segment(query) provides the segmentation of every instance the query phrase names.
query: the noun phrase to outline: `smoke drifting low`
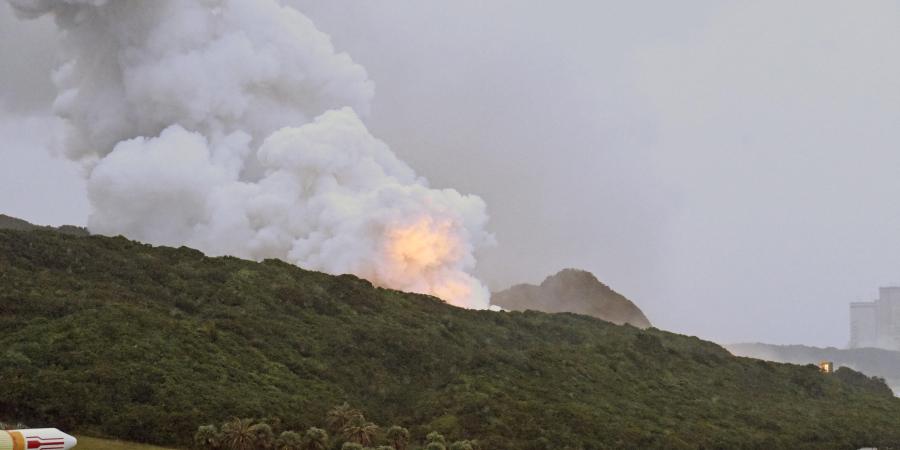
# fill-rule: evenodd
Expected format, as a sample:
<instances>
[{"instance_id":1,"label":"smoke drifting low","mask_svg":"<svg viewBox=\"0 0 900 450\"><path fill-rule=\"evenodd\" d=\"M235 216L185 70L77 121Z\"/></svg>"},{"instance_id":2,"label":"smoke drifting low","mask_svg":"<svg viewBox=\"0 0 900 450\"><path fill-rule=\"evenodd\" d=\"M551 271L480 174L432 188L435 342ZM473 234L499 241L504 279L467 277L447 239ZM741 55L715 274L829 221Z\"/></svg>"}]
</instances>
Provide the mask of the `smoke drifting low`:
<instances>
[{"instance_id":1,"label":"smoke drifting low","mask_svg":"<svg viewBox=\"0 0 900 450\"><path fill-rule=\"evenodd\" d=\"M53 77L59 91L53 109L66 123L64 154L86 164L92 212L88 226L95 233L124 235L155 244L194 246L211 254L227 254L256 259L279 258L310 269L359 275L382 286L435 295L459 306L482 308L488 306L488 290L471 275L477 249L493 241L486 229L486 206L480 198L450 189L434 189L369 132L358 115L367 113L374 89L364 69L344 54L336 53L328 37L301 13L271 0L163 1L146 2L10 0L18 15L32 18L52 13L61 31L65 62Z\"/></svg>"}]
</instances>

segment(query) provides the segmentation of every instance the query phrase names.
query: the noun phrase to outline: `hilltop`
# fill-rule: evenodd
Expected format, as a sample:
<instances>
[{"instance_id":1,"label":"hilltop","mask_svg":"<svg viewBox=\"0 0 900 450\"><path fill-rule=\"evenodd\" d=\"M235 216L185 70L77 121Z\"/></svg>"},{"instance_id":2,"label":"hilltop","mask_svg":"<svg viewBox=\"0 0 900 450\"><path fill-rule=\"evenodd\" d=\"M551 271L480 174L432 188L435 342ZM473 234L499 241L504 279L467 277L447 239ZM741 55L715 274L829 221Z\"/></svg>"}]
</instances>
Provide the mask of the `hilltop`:
<instances>
[{"instance_id":1,"label":"hilltop","mask_svg":"<svg viewBox=\"0 0 900 450\"><path fill-rule=\"evenodd\" d=\"M889 386L896 392L900 392L900 352L874 348L840 349L832 347L824 348L799 345L776 345L757 343L742 343L725 346L729 351L736 355L780 362L799 364L815 364L823 360L833 361L836 366L845 366L873 376L884 378Z\"/></svg>"},{"instance_id":2,"label":"hilltop","mask_svg":"<svg viewBox=\"0 0 900 450\"><path fill-rule=\"evenodd\" d=\"M279 261L252 262L229 257L211 258L189 248L154 247L118 237L74 236L46 230L26 231L0 230L0 347L4 362L0 367L0 420L14 418L35 426L52 425L76 432L162 445L187 445L198 425L239 417L279 417L286 428L302 429L318 422L329 408L346 400L379 424L408 426L418 441L430 430L440 431L450 439L477 438L490 450L639 448L818 449L883 446L900 442L900 403L883 383L848 369L826 376L814 368L735 357L716 344L654 329L619 326L584 315L478 311L455 308L435 298L378 288L354 276L334 276L304 270Z\"/></svg>"},{"instance_id":3,"label":"hilltop","mask_svg":"<svg viewBox=\"0 0 900 450\"><path fill-rule=\"evenodd\" d=\"M639 308L628 299L601 282L591 272L575 269L564 269L556 274L548 277L539 285L520 284L503 291L492 294L491 303L508 310L519 311L532 310L551 313L566 312L584 314L618 324L628 324L641 328L647 328L651 326L650 322Z\"/></svg>"},{"instance_id":4,"label":"hilltop","mask_svg":"<svg viewBox=\"0 0 900 450\"><path fill-rule=\"evenodd\" d=\"M86 236L90 234L86 228L70 225L65 225L58 227L44 226L36 225L22 219L2 214L0 214L0 229L5 229L26 231L39 230L57 231L61 233L79 236Z\"/></svg>"}]
</instances>

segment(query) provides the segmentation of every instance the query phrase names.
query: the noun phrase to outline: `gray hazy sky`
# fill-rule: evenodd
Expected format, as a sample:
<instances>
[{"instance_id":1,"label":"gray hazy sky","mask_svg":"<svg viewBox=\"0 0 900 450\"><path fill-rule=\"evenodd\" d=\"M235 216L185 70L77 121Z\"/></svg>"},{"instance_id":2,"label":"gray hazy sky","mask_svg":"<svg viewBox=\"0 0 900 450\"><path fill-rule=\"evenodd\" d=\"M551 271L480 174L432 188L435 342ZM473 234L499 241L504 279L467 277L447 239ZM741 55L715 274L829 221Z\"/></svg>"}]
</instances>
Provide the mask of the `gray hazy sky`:
<instances>
[{"instance_id":1,"label":"gray hazy sky","mask_svg":"<svg viewBox=\"0 0 900 450\"><path fill-rule=\"evenodd\" d=\"M848 338L847 302L874 298L878 286L900 282L900 148L900 5L895 2L673 2L521 1L387 2L293 0L337 45L366 67L376 84L376 99L367 121L371 129L433 185L477 194L486 199L498 245L480 255L478 275L495 290L517 282L536 282L563 267L583 267L635 301L658 327L723 342L752 341L844 346ZM0 187L0 211L41 223L85 223L89 208L77 168L40 149L51 145L41 119L54 95L49 76L55 61L53 27L49 21L17 23L5 3L0 6Z\"/></svg>"}]
</instances>

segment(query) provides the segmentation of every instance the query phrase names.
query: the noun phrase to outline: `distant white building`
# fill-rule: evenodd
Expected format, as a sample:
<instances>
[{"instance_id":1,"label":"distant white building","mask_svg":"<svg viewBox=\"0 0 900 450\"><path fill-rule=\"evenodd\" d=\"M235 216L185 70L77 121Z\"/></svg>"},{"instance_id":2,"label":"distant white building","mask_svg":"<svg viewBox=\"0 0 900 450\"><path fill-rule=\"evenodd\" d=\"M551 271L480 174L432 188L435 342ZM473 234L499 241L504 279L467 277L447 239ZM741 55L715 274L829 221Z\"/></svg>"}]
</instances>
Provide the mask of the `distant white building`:
<instances>
[{"instance_id":1,"label":"distant white building","mask_svg":"<svg viewBox=\"0 0 900 450\"><path fill-rule=\"evenodd\" d=\"M854 302L850 304L850 339L849 348L877 347L876 314L875 302Z\"/></svg>"},{"instance_id":2,"label":"distant white building","mask_svg":"<svg viewBox=\"0 0 900 450\"><path fill-rule=\"evenodd\" d=\"M879 291L879 298L872 302L855 302L850 304L850 348L874 347L892 350L900 350L900 287L881 287Z\"/></svg>"}]
</instances>

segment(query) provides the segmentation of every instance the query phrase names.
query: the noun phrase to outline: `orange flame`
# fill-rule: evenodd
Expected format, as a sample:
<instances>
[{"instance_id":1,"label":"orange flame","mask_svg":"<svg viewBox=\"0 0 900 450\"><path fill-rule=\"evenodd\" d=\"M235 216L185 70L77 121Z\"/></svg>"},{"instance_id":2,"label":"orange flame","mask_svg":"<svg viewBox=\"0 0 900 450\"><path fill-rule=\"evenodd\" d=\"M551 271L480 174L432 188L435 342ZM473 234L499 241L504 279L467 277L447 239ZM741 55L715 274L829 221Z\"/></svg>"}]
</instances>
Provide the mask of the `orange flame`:
<instances>
[{"instance_id":1,"label":"orange flame","mask_svg":"<svg viewBox=\"0 0 900 450\"><path fill-rule=\"evenodd\" d=\"M387 267L382 267L380 281L386 285L438 297L454 305L464 307L473 307L472 297L473 293L472 284L474 280L457 267L464 254L462 241L452 222L448 220L437 220L431 217L423 217L417 221L392 228L386 232L386 250L388 262Z\"/></svg>"},{"instance_id":2,"label":"orange flame","mask_svg":"<svg viewBox=\"0 0 900 450\"><path fill-rule=\"evenodd\" d=\"M452 257L458 244L453 237L450 222L435 222L431 217L426 217L410 225L393 229L388 231L389 249L389 254L392 260L408 271L420 271L440 266Z\"/></svg>"}]
</instances>

